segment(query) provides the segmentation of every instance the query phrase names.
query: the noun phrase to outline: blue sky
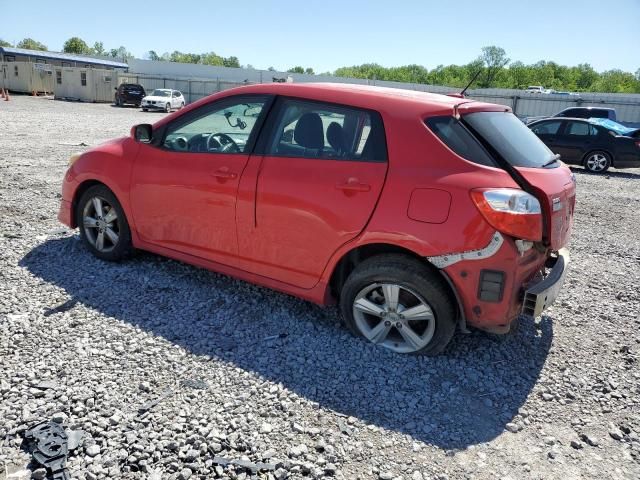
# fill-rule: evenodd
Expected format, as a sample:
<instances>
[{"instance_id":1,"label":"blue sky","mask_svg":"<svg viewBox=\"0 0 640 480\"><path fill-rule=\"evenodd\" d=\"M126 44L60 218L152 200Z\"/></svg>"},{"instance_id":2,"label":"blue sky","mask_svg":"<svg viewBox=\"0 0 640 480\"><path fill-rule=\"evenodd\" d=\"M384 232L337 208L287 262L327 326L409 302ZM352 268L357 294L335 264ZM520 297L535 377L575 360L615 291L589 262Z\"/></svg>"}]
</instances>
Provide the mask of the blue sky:
<instances>
[{"instance_id":1,"label":"blue sky","mask_svg":"<svg viewBox=\"0 0 640 480\"><path fill-rule=\"evenodd\" d=\"M46 44L50 50L61 50L65 39L78 35L90 44L101 40L108 49L124 46L137 57L143 57L147 51L154 50L160 54L177 50L197 53L212 51L224 56L236 55L242 64L250 64L257 68L285 69L295 65L310 66L317 72L331 71L338 67L371 62L389 66L417 63L430 69L440 64L464 64L477 57L482 46L495 45L503 47L511 59L531 63L544 59L568 65L588 62L598 71L616 68L634 72L640 68L640 0L525 0L446 1L442 0L384 1L314 0L166 1L141 2L121 0L109 3L69 0L59 2L0 0L3 19L0 38L13 42L29 36Z\"/></svg>"}]
</instances>

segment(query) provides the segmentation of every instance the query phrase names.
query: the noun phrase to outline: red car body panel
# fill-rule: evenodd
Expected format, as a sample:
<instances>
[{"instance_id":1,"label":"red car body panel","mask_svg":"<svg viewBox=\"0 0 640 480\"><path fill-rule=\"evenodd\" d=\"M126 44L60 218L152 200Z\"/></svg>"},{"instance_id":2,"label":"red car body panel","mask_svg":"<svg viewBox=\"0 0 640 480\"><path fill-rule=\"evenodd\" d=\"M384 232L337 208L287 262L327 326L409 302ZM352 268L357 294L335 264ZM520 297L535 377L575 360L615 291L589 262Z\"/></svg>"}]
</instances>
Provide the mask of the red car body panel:
<instances>
[{"instance_id":1,"label":"red car body panel","mask_svg":"<svg viewBox=\"0 0 640 480\"><path fill-rule=\"evenodd\" d=\"M431 257L486 248L495 232L479 213L469 196L472 188L521 188L505 170L471 163L447 148L426 126L423 119L430 116L448 116L478 111L508 111L506 107L445 96L349 85L265 84L232 89L205 98L155 123L154 130L202 106L233 95L265 94L295 97L375 110L382 116L387 144L388 162L333 161L245 154L178 154L127 138L103 144L83 154L69 169L64 179L59 220L72 227L77 226L72 212L83 182L101 182L112 190L121 203L131 227L134 246L324 304L334 301L328 285L339 261L353 249L372 244L388 244L404 248L421 257ZM481 260L464 260L443 269L454 288L469 325L492 329L506 327L519 313L523 285L540 271L550 252L567 244L571 231L576 190L567 167L549 169L519 169L537 192L547 216L548 250L532 248L522 254L509 236L496 254ZM500 302L483 302L477 298L479 276L482 268L505 272L504 294ZM436 203L435 212L422 211Z\"/></svg>"}]
</instances>

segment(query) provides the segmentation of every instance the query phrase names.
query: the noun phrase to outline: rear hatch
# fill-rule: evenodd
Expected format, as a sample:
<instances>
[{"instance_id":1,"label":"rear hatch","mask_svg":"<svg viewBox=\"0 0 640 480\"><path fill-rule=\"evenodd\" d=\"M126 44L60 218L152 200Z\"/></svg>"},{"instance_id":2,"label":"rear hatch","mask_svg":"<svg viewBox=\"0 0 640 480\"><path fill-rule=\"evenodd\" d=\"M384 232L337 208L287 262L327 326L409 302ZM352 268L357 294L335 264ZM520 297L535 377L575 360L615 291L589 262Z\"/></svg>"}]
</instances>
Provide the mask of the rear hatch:
<instances>
[{"instance_id":1,"label":"rear hatch","mask_svg":"<svg viewBox=\"0 0 640 480\"><path fill-rule=\"evenodd\" d=\"M461 119L486 147L502 168L508 171L521 188L536 197L540 203L544 218L543 231L543 240L554 250L558 250L568 243L572 227L575 202L575 178L570 170L540 141L536 135L511 113L504 111L475 111L463 115Z\"/></svg>"}]
</instances>

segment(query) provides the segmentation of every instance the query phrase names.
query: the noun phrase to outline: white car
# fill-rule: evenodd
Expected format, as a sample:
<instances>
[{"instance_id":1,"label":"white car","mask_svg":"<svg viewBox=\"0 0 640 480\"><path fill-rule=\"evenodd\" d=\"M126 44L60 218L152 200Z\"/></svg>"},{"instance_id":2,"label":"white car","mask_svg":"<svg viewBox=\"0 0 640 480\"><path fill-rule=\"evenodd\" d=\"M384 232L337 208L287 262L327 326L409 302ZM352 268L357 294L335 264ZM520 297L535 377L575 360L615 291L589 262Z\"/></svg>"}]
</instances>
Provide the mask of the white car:
<instances>
[{"instance_id":1,"label":"white car","mask_svg":"<svg viewBox=\"0 0 640 480\"><path fill-rule=\"evenodd\" d=\"M155 89L151 94L146 96L142 100L141 105L142 111L155 110L162 110L169 113L172 109L181 109L185 104L185 99L180 91L171 89Z\"/></svg>"},{"instance_id":2,"label":"white car","mask_svg":"<svg viewBox=\"0 0 640 480\"><path fill-rule=\"evenodd\" d=\"M525 92L530 93L547 93L547 92L544 86L528 86Z\"/></svg>"}]
</instances>

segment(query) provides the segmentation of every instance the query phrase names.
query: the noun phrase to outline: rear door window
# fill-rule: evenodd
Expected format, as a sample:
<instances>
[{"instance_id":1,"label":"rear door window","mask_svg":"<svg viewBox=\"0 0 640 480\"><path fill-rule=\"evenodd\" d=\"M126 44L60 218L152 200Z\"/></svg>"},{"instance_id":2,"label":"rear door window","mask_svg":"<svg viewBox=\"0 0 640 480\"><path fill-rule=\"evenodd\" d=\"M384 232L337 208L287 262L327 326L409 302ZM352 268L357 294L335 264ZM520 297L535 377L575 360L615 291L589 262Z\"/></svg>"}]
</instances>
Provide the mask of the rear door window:
<instances>
[{"instance_id":1,"label":"rear door window","mask_svg":"<svg viewBox=\"0 0 640 480\"><path fill-rule=\"evenodd\" d=\"M490 155L478 141L463 124L453 117L449 116L435 117L428 118L425 122L432 132L448 147L456 154L469 161L479 164L489 166L496 166L495 162Z\"/></svg>"},{"instance_id":2,"label":"rear door window","mask_svg":"<svg viewBox=\"0 0 640 480\"><path fill-rule=\"evenodd\" d=\"M527 167L540 168L555 156L548 147L526 126L514 115L508 112L477 112L464 115L462 119L471 129L473 133L482 139L506 161L514 167Z\"/></svg>"},{"instance_id":3,"label":"rear door window","mask_svg":"<svg viewBox=\"0 0 640 480\"><path fill-rule=\"evenodd\" d=\"M268 155L275 156L380 162L387 161L386 140L381 116L378 112L339 105L294 99L282 99L277 112L271 136L266 150Z\"/></svg>"},{"instance_id":4,"label":"rear door window","mask_svg":"<svg viewBox=\"0 0 640 480\"><path fill-rule=\"evenodd\" d=\"M594 127L585 122L568 122L566 130L566 135L573 137L579 136L583 136L596 135L597 133Z\"/></svg>"}]
</instances>

